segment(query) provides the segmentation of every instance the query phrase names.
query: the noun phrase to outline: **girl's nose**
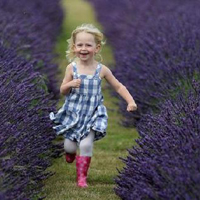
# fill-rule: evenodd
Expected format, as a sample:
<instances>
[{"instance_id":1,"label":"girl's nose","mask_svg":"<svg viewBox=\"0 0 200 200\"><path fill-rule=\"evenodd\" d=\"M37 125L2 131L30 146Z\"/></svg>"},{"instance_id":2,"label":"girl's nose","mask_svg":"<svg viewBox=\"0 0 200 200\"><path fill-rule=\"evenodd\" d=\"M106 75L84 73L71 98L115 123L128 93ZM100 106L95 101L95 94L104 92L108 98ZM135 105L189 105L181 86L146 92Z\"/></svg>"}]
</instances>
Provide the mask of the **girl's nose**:
<instances>
[{"instance_id":1,"label":"girl's nose","mask_svg":"<svg viewBox=\"0 0 200 200\"><path fill-rule=\"evenodd\" d=\"M85 50L86 48L87 47L83 45L82 48L82 50Z\"/></svg>"}]
</instances>

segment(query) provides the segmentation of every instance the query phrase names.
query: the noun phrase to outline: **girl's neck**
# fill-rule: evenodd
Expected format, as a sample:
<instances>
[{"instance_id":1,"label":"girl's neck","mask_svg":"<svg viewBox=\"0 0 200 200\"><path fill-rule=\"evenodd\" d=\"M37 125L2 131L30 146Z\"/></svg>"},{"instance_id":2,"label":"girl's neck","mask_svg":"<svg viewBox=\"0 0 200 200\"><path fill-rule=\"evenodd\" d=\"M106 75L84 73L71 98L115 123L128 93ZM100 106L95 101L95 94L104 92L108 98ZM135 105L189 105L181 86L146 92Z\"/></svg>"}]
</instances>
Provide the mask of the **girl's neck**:
<instances>
[{"instance_id":1,"label":"girl's neck","mask_svg":"<svg viewBox=\"0 0 200 200\"><path fill-rule=\"evenodd\" d=\"M98 62L95 60L89 60L85 61L79 60L78 59L77 64L82 66L85 67L91 67L96 66Z\"/></svg>"}]
</instances>

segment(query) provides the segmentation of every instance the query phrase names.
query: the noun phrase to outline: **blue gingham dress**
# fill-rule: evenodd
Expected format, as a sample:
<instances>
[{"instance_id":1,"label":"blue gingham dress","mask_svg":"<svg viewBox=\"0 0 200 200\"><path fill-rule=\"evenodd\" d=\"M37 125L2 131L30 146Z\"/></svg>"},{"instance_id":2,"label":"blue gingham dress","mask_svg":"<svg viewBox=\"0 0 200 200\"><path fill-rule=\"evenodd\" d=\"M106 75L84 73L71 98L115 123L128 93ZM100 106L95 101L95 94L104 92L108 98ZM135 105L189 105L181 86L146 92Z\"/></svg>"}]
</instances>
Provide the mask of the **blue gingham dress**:
<instances>
[{"instance_id":1,"label":"blue gingham dress","mask_svg":"<svg viewBox=\"0 0 200 200\"><path fill-rule=\"evenodd\" d=\"M65 138L71 139L69 140L79 143L83 139L89 134L91 129L95 131L95 136L94 140L98 140L105 136L106 132L108 117L107 113L106 108L103 104L103 97L101 91L101 82L100 73L102 65L99 63L97 67L94 75L82 75L78 74L77 69L76 63L72 61L73 69L73 79L81 79L81 84L79 88L72 88L70 94L66 95L66 99L64 105L60 108L56 114L50 112L50 119L54 121L57 125L52 128L56 130L57 135L63 134Z\"/></svg>"}]
</instances>

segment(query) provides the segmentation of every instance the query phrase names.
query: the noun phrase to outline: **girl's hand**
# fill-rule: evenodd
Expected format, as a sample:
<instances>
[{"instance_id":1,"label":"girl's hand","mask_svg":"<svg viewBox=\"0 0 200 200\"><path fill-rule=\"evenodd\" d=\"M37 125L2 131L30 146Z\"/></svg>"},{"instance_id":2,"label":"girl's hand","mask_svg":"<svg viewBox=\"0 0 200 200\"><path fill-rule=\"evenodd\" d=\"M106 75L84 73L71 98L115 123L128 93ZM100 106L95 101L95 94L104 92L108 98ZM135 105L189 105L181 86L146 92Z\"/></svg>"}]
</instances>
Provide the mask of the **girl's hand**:
<instances>
[{"instance_id":1,"label":"girl's hand","mask_svg":"<svg viewBox=\"0 0 200 200\"><path fill-rule=\"evenodd\" d=\"M128 103L127 110L129 112L137 110L137 106L135 102L130 102L132 103Z\"/></svg>"},{"instance_id":2,"label":"girl's hand","mask_svg":"<svg viewBox=\"0 0 200 200\"><path fill-rule=\"evenodd\" d=\"M70 86L73 88L79 88L81 84L81 79L75 79L70 82Z\"/></svg>"}]
</instances>

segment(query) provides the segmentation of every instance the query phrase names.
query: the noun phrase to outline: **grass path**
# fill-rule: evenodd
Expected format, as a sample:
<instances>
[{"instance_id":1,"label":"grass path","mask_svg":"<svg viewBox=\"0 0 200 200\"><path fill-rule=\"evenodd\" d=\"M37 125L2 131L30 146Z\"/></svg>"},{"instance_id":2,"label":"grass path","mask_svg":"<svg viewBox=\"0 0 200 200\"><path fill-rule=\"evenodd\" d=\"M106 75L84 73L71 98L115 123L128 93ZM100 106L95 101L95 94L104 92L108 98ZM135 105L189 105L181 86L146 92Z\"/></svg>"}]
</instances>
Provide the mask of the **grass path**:
<instances>
[{"instance_id":1,"label":"grass path","mask_svg":"<svg viewBox=\"0 0 200 200\"><path fill-rule=\"evenodd\" d=\"M115 186L114 179L118 173L115 168L122 169L123 165L119 157L126 157L127 153L126 149L130 148L133 146L135 138L137 138L137 133L135 129L126 128L119 125L121 116L118 113L116 105L117 99L110 96L108 87L104 81L103 86L104 103L108 110L109 119L108 123L107 136L103 139L95 143L88 180L89 187L86 189L77 188L75 183L76 173L75 163L71 164L66 163L63 157L54 160L53 165L48 169L57 173L45 181L45 185L43 194L45 195L47 200L115 200L119 199L115 194L113 189ZM65 58L66 44L67 46L66 39L68 39L72 30L77 26L83 23L91 23L93 24L103 31L102 27L97 21L93 10L91 6L87 1L81 0L62 0L62 4L63 8L66 13L63 25L63 30L58 40L56 51L59 55L58 61L61 69L60 79L62 79L64 74L65 68L68 63ZM102 62L108 66L114 63L111 48L107 45L103 49L102 54L104 61ZM58 108L63 102L63 97L59 103Z\"/></svg>"}]
</instances>

